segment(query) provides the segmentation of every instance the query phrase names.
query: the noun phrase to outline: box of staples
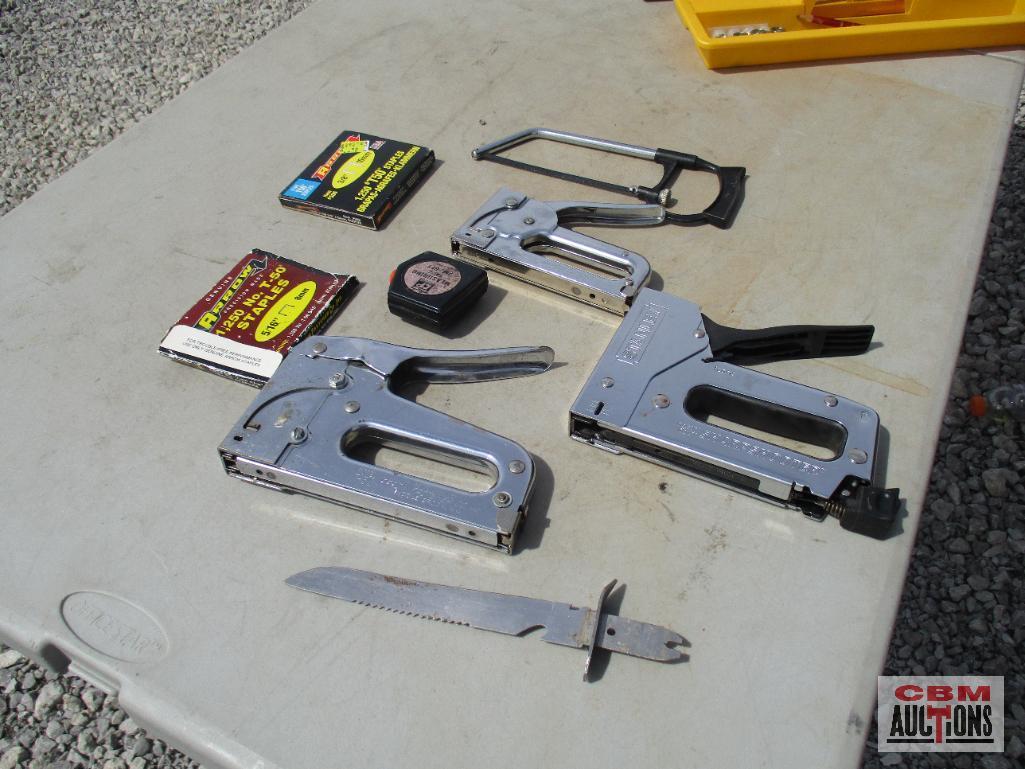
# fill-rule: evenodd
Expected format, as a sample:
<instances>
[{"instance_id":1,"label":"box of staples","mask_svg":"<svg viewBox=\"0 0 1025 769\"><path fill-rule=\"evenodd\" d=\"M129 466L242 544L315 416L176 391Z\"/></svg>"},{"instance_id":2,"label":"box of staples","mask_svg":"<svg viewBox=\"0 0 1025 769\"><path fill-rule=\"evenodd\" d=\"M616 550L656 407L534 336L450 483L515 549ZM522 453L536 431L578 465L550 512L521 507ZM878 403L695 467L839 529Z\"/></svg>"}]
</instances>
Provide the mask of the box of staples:
<instances>
[{"instance_id":1,"label":"box of staples","mask_svg":"<svg viewBox=\"0 0 1025 769\"><path fill-rule=\"evenodd\" d=\"M175 360L257 387L266 383L290 349L304 338L321 332L355 291L358 281L354 276L330 273L254 248L244 257L171 327L158 348L161 353Z\"/></svg>"},{"instance_id":2,"label":"box of staples","mask_svg":"<svg viewBox=\"0 0 1025 769\"><path fill-rule=\"evenodd\" d=\"M422 146L345 130L318 155L279 195L279 200L284 206L374 229L380 228L404 198L415 188L434 163L434 151Z\"/></svg>"}]
</instances>

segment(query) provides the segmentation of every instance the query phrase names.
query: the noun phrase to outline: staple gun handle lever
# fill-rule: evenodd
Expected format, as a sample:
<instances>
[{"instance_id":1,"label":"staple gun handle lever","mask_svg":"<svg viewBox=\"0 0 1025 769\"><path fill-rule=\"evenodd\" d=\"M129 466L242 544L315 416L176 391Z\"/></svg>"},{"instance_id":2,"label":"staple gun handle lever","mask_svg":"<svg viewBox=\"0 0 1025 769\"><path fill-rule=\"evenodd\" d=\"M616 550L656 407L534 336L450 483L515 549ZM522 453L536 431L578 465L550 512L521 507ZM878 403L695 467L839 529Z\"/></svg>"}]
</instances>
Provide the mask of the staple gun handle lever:
<instances>
[{"instance_id":1,"label":"staple gun handle lever","mask_svg":"<svg viewBox=\"0 0 1025 769\"><path fill-rule=\"evenodd\" d=\"M762 329L738 329L718 324L702 314L703 323L713 360L727 361L740 365L756 364L765 362L811 358L847 356L861 354L867 351L874 333L874 325L846 326L802 325L773 327Z\"/></svg>"},{"instance_id":2,"label":"staple gun handle lever","mask_svg":"<svg viewBox=\"0 0 1025 769\"><path fill-rule=\"evenodd\" d=\"M532 375L545 372L555 359L553 349L544 345L477 350L411 350L414 354L402 361L396 368L392 376L393 384L397 381L420 381L449 383L486 381Z\"/></svg>"},{"instance_id":3,"label":"staple gun handle lever","mask_svg":"<svg viewBox=\"0 0 1025 769\"><path fill-rule=\"evenodd\" d=\"M553 201L548 204L557 212L559 224L568 227L573 225L616 226L630 227L659 225L663 223L667 213L661 205L653 203L643 204L617 204L571 201Z\"/></svg>"}]
</instances>

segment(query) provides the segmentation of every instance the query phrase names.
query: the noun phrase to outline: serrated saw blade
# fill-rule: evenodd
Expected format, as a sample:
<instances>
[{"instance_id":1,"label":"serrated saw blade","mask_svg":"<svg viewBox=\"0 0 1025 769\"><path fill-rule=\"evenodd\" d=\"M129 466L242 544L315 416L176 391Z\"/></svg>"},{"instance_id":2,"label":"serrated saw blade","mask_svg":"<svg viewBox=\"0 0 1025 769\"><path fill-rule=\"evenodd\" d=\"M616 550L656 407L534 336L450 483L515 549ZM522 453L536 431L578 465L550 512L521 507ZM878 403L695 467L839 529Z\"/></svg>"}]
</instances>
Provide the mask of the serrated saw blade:
<instances>
[{"instance_id":1,"label":"serrated saw blade","mask_svg":"<svg viewBox=\"0 0 1025 769\"><path fill-rule=\"evenodd\" d=\"M407 579L342 567L319 567L292 575L286 581L287 585L311 592L397 613L511 635L519 635L536 628L545 627L544 641L576 648L596 647L647 659L668 662L686 659L686 655L675 647L686 644L682 636L666 628L603 613L600 604L597 610L572 605L518 596L479 591ZM602 602L610 589L611 584L603 591Z\"/></svg>"}]
</instances>

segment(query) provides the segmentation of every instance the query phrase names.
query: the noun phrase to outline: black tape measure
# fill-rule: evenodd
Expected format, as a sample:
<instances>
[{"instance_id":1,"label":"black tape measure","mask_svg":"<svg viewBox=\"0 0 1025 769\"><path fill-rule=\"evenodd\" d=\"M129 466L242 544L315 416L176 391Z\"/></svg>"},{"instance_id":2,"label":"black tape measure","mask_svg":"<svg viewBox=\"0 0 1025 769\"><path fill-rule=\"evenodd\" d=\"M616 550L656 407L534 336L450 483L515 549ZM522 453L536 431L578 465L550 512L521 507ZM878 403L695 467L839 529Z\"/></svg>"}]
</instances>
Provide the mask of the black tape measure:
<instances>
[{"instance_id":1,"label":"black tape measure","mask_svg":"<svg viewBox=\"0 0 1025 769\"><path fill-rule=\"evenodd\" d=\"M443 330L464 315L487 290L488 281L486 272L478 267L432 252L425 252L400 264L390 276L388 295L388 307L392 313L407 320L438 330Z\"/></svg>"}]
</instances>

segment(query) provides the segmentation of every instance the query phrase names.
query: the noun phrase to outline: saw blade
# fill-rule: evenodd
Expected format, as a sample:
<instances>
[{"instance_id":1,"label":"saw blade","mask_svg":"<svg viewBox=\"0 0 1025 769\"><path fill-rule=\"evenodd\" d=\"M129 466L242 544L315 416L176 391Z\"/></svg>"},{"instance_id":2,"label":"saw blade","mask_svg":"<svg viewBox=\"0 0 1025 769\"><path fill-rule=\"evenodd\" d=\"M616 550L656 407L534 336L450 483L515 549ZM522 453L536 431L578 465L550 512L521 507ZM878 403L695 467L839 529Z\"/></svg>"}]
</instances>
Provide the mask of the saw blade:
<instances>
[{"instance_id":1,"label":"saw blade","mask_svg":"<svg viewBox=\"0 0 1025 769\"><path fill-rule=\"evenodd\" d=\"M519 635L540 627L546 628L542 639L551 643L578 648L596 647L643 658L666 662L685 659L685 654L675 647L686 643L680 635L666 628L564 603L435 584L342 567L319 567L292 575L286 581L287 585L311 592L397 613L511 635Z\"/></svg>"}]
</instances>

